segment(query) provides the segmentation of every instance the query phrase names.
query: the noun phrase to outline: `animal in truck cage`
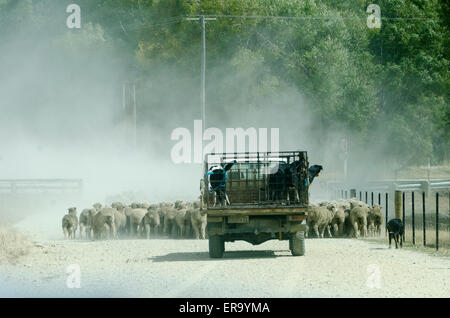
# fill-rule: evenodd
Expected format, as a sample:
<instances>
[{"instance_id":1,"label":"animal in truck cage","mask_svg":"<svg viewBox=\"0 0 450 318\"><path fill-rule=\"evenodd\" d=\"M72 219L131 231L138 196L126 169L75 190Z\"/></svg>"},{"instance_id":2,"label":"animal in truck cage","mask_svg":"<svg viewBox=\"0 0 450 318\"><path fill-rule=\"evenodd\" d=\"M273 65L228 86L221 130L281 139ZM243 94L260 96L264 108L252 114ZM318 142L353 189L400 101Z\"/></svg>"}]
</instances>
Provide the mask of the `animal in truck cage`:
<instances>
[{"instance_id":1,"label":"animal in truck cage","mask_svg":"<svg viewBox=\"0 0 450 318\"><path fill-rule=\"evenodd\" d=\"M317 175L318 176L323 168L321 165L313 165L308 169L309 179L302 179L301 175L305 175L302 170L304 167L304 162L301 160L297 160L289 164L284 162L278 162L275 172L269 175L269 199L273 201L279 200L280 201L286 199L291 202L290 194L290 190L294 190L294 201L298 202L300 201L299 192L300 184L303 183L306 188L311 183ZM287 195L287 198L282 197Z\"/></svg>"},{"instance_id":2,"label":"animal in truck cage","mask_svg":"<svg viewBox=\"0 0 450 318\"><path fill-rule=\"evenodd\" d=\"M203 203L212 207L218 206L223 207L234 204L257 202L261 203L302 204L307 202L305 194L309 186L324 168L319 165L314 165L308 168L308 163L306 153L285 152L279 155L253 153L237 154L223 154L218 163L217 157L213 157L215 162L205 170L206 183L200 185L203 196ZM206 161L210 160L207 154Z\"/></svg>"},{"instance_id":3,"label":"animal in truck cage","mask_svg":"<svg viewBox=\"0 0 450 318\"><path fill-rule=\"evenodd\" d=\"M230 204L228 197L226 193L227 173L236 162L235 160L234 162L225 164L224 168L220 164L210 167L206 175L207 175L209 183L209 193L214 196L214 201L213 206L217 206L217 201L221 207Z\"/></svg>"}]
</instances>

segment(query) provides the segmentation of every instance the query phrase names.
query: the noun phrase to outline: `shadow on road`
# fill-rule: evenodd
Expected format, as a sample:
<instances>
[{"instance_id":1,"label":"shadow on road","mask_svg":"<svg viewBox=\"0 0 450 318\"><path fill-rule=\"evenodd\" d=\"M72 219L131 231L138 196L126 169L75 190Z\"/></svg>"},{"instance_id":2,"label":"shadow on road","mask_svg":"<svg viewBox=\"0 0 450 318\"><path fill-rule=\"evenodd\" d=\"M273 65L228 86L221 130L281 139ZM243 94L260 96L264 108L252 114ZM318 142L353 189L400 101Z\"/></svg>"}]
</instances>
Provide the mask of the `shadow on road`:
<instances>
[{"instance_id":1,"label":"shadow on road","mask_svg":"<svg viewBox=\"0 0 450 318\"><path fill-rule=\"evenodd\" d=\"M150 259L154 262L161 262L194 261L210 261L233 260L251 259L270 258L274 258L288 256L286 255L276 255L275 252L287 252L289 251L281 250L277 251L271 250L258 250L254 251L225 251L223 258L211 259L208 252L196 252L174 253L159 256L155 256Z\"/></svg>"}]
</instances>

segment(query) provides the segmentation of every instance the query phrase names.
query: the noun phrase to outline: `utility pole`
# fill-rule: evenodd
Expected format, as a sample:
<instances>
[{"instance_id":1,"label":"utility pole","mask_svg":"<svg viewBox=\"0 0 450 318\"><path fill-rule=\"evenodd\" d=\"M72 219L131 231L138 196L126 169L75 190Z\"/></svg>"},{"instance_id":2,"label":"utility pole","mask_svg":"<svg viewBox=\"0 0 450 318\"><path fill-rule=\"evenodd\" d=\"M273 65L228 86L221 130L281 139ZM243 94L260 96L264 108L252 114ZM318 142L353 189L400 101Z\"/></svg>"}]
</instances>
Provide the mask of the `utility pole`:
<instances>
[{"instance_id":1,"label":"utility pole","mask_svg":"<svg viewBox=\"0 0 450 318\"><path fill-rule=\"evenodd\" d=\"M136 92L136 86L134 81L133 83L133 113L133 117L132 121L133 129L132 133L133 135L133 147L136 152L137 146L137 113ZM123 82L122 85L122 109L125 113L126 112L128 107L127 98L127 86L131 84L132 83L127 82Z\"/></svg>"},{"instance_id":2,"label":"utility pole","mask_svg":"<svg viewBox=\"0 0 450 318\"><path fill-rule=\"evenodd\" d=\"M347 171L348 153L348 141L346 136L345 136L341 138L341 144L343 156L344 162L344 180L348 179L347 178Z\"/></svg>"},{"instance_id":3,"label":"utility pole","mask_svg":"<svg viewBox=\"0 0 450 318\"><path fill-rule=\"evenodd\" d=\"M201 81L201 105L202 125L202 136L206 126L206 44L205 29L206 21L215 20L217 18L207 18L203 15L197 18L186 18L186 20L191 21L200 21L202 30L202 58Z\"/></svg>"},{"instance_id":4,"label":"utility pole","mask_svg":"<svg viewBox=\"0 0 450 318\"><path fill-rule=\"evenodd\" d=\"M122 110L125 111L126 109L126 83L123 83L122 88Z\"/></svg>"},{"instance_id":5,"label":"utility pole","mask_svg":"<svg viewBox=\"0 0 450 318\"><path fill-rule=\"evenodd\" d=\"M133 82L133 111L134 129L133 133L134 137L134 149L136 152L137 146L137 117L136 98L136 91L135 82Z\"/></svg>"}]
</instances>

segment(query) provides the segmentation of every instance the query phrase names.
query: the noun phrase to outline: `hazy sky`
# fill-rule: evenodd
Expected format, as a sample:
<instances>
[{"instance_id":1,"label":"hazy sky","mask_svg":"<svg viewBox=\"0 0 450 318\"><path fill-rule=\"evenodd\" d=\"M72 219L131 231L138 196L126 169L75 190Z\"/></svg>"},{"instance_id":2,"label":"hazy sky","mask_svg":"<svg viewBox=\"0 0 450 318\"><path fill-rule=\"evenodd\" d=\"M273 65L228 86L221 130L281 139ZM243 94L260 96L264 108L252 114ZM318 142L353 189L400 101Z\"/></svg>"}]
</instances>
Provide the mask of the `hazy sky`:
<instances>
[{"instance_id":1,"label":"hazy sky","mask_svg":"<svg viewBox=\"0 0 450 318\"><path fill-rule=\"evenodd\" d=\"M193 199L198 195L201 166L197 164L175 165L170 158L170 151L175 142L170 140L171 131L178 127L187 127L193 134L193 121L200 118L200 84L197 78L186 78L186 74L168 66L161 65L158 72L151 75L138 85L137 99L138 107L138 151L133 150L132 117L122 107L122 84L129 76L129 61L123 60L115 50L110 48L99 28L87 25L80 31L65 30L57 37L43 33L28 33L27 20L17 26L16 35L0 43L0 145L0 178L80 178L84 180L87 197L100 200L107 196L129 191L144 192L151 201L176 198ZM257 106L231 111L234 102L239 103L246 92L227 91L226 84L244 79L231 72L227 73L218 65L207 70L207 123L218 128L280 128L280 150L308 150L311 164L322 164L325 168L322 176L331 177L343 167L341 139L345 136L351 142L352 134L336 127L322 127L313 114L312 105L306 104L300 90L288 86L272 97L254 101ZM352 164L349 170L363 178L373 164L366 161L370 152L369 148L361 152L352 152ZM224 94L229 96L230 108L217 106L216 97ZM131 105L131 89L127 93L127 103ZM225 84L218 88L216 82Z\"/></svg>"}]
</instances>

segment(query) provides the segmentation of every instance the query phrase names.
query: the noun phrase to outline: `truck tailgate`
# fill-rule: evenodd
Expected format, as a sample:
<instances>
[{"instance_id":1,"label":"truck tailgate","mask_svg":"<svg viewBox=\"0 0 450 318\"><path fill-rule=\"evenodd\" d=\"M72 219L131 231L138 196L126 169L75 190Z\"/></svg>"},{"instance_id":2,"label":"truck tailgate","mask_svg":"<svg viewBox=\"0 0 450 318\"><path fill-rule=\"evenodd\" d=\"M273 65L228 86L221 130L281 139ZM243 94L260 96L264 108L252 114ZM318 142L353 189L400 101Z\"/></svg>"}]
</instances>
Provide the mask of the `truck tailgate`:
<instances>
[{"instance_id":1,"label":"truck tailgate","mask_svg":"<svg viewBox=\"0 0 450 318\"><path fill-rule=\"evenodd\" d=\"M276 207L272 208L266 207L228 207L226 208L210 208L206 211L208 216L222 216L245 215L253 216L258 215L307 215L308 207Z\"/></svg>"}]
</instances>

